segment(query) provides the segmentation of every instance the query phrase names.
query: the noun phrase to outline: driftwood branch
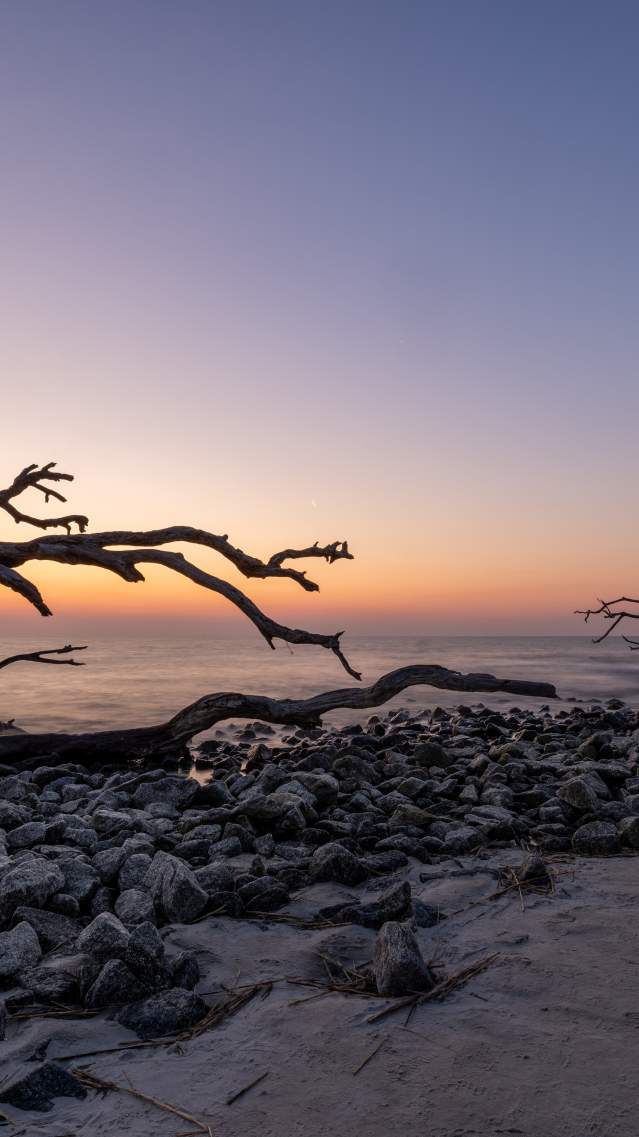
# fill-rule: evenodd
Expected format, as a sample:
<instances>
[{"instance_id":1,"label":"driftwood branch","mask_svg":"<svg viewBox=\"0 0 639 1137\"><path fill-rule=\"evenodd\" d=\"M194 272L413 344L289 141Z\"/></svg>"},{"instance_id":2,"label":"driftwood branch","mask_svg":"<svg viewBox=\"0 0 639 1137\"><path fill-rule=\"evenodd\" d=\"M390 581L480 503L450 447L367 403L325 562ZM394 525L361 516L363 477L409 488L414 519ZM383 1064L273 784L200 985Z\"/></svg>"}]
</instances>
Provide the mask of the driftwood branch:
<instances>
[{"instance_id":1,"label":"driftwood branch","mask_svg":"<svg viewBox=\"0 0 639 1137\"><path fill-rule=\"evenodd\" d=\"M84 666L83 661L79 661L74 659L57 659L47 658L48 656L57 655L65 655L79 651L86 650L86 645L80 646L65 645L64 647L53 649L43 649L30 653L22 653L13 655L0 660L0 670L12 664L19 662L31 662L51 665L80 666Z\"/></svg>"},{"instance_id":2,"label":"driftwood branch","mask_svg":"<svg viewBox=\"0 0 639 1137\"><path fill-rule=\"evenodd\" d=\"M67 500L46 483L72 480L72 476L55 470L52 461L41 468L34 464L25 468L8 489L0 491L0 507L16 520L44 528L65 527L67 534L49 535L22 542L0 542L0 583L22 596L44 617L52 613L37 587L17 570L28 562L42 560L71 565L84 565L106 569L130 584L145 580L139 565L157 564L188 578L201 587L225 597L251 621L272 649L276 638L292 644L318 645L332 651L348 673L358 680L362 676L350 666L341 648L341 632L322 634L286 626L270 618L236 586L198 567L180 553L160 547L177 542L213 549L234 565L247 578L289 578L309 592L319 591L318 584L308 579L305 572L286 565L287 561L305 558L320 558L331 564L340 559L354 559L345 540L322 546L317 543L305 549L288 549L275 553L265 562L230 544L227 534L217 535L193 527L180 525L147 531L113 531L87 534L88 518L78 515L41 520L20 512L11 502L28 488L39 489L47 499ZM73 523L81 530L78 534L70 532Z\"/></svg>"},{"instance_id":3,"label":"driftwood branch","mask_svg":"<svg viewBox=\"0 0 639 1137\"><path fill-rule=\"evenodd\" d=\"M11 485L0 492L0 508L9 514L16 523L24 522L42 529L58 528L64 527L69 534L74 523L83 533L89 523L86 516L72 514L54 518L41 519L23 513L13 504L13 500L30 488L36 489L44 495L46 504L52 498L64 503L68 500L59 492L46 483L51 482L72 481L74 476L55 470L56 462L50 462L39 468L35 463L24 468L14 479Z\"/></svg>"},{"instance_id":4,"label":"driftwood branch","mask_svg":"<svg viewBox=\"0 0 639 1137\"><path fill-rule=\"evenodd\" d=\"M601 615L604 620L609 621L609 625L601 635L593 638L593 643L600 643L609 636L623 620L639 620L639 599L623 596L613 600L599 600L599 607L593 609L577 610L575 614L582 614L586 623L590 620L591 616ZM639 641L624 635L622 637L632 650L639 650ZM619 609L618 605L632 605L637 606L634 611L623 608Z\"/></svg>"},{"instance_id":5,"label":"driftwood branch","mask_svg":"<svg viewBox=\"0 0 639 1137\"><path fill-rule=\"evenodd\" d=\"M511 695L552 699L557 697L555 687L546 683L497 678L488 674L464 674L434 665L416 665L389 672L368 688L351 687L328 692L303 700L282 700L236 693L218 693L205 696L179 712L166 723L153 727L80 734L13 735L0 739L0 761L17 761L52 752L59 754L75 752L85 760L90 756L117 759L179 755L193 737L226 719L248 719L293 726L311 726L320 724L322 715L337 709L362 709L379 706L409 687L419 684L452 691L485 693L504 692Z\"/></svg>"}]
</instances>

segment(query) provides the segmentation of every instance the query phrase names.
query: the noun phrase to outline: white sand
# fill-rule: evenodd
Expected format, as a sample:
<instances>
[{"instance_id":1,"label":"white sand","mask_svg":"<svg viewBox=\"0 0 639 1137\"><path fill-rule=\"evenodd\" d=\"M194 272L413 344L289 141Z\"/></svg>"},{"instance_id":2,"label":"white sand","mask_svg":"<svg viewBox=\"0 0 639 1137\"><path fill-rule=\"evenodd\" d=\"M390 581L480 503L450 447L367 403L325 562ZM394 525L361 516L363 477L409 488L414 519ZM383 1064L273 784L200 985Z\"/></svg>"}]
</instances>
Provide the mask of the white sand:
<instances>
[{"instance_id":1,"label":"white sand","mask_svg":"<svg viewBox=\"0 0 639 1137\"><path fill-rule=\"evenodd\" d=\"M359 1137L493 1137L507 1133L530 1137L635 1137L639 1129L637 1062L639 1055L639 924L636 902L638 860L623 857L565 863L555 897L528 896L523 914L516 894L478 906L418 934L424 952L455 970L495 950L499 961L443 1002L419 1007L405 1030L403 1012L372 1026L365 1017L385 1003L377 999L330 995L292 1008L289 1003L314 991L279 982L266 1000L256 999L215 1030L182 1045L85 1058L97 1074L170 1101L208 1122L215 1137L308 1137L355 1134ZM333 946L355 961L370 958L375 933L355 927L317 931L212 918L200 924L167 931L169 945L198 947L203 975L200 991L286 974L321 977L316 948ZM124 1094L90 1095L84 1102L59 1098L50 1114L27 1114L7 1109L17 1124L6 1133L47 1137L171 1137L193 1127ZM49 1037L48 1057L132 1039L131 1033L101 1018L71 1021L42 1020L11 1028L3 1053L23 1057ZM414 865L409 874L415 894L450 911L495 891L495 878L485 874L420 884L419 872L439 873L442 868ZM305 893L294 910L306 914L351 892L325 884ZM267 1079L229 1106L227 1097L266 1070ZM382 1038L385 1046L357 1076L351 1073ZM377 882L354 891L363 896L380 890ZM497 855L483 863L494 866L514 856ZM10 1075L15 1065L5 1060L2 1075Z\"/></svg>"}]
</instances>

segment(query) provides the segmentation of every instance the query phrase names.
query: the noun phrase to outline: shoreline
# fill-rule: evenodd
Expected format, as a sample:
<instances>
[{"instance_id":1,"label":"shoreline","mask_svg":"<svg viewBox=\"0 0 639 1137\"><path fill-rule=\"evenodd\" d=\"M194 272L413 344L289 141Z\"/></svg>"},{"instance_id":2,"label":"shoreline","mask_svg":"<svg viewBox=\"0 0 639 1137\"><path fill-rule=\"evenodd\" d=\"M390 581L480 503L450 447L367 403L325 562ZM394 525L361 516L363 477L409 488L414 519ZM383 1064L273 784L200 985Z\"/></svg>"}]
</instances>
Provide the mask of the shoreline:
<instances>
[{"instance_id":1,"label":"shoreline","mask_svg":"<svg viewBox=\"0 0 639 1137\"><path fill-rule=\"evenodd\" d=\"M281 737L256 723L204 745L201 782L160 768L105 771L43 761L18 774L2 769L0 819L7 847L0 868L0 959L8 1017L0 1107L16 1123L12 1132L57 1137L76 1132L176 1133L179 1119L121 1089L100 1099L76 1080L85 1097L50 1096L48 1112L19 1110L44 1074L72 1094L76 1067L89 1064L95 1074L184 1108L225 1137L350 1131L378 1137L391 1121L416 1137L427 1127L434 1137L521 1132L530 1137L591 1134L633 1134L636 1107L629 1064L637 1017L629 999L639 933L633 910L639 830L639 719L635 710L613 699L606 704L544 711L463 706L414 716L406 708L370 716L366 727L296 729ZM382 927L404 927L439 982L492 955L496 959L442 999L419 1004L407 1025L398 1010L377 1023L365 1020L401 996L382 996L375 964ZM357 994L322 990L327 965L318 952L368 985ZM205 1030L211 1010L251 984L278 981ZM543 857L549 887L521 884L533 850ZM162 1045L131 1049L131 1042L169 1036ZM540 1106L539 1084L549 1091Z\"/></svg>"}]
</instances>

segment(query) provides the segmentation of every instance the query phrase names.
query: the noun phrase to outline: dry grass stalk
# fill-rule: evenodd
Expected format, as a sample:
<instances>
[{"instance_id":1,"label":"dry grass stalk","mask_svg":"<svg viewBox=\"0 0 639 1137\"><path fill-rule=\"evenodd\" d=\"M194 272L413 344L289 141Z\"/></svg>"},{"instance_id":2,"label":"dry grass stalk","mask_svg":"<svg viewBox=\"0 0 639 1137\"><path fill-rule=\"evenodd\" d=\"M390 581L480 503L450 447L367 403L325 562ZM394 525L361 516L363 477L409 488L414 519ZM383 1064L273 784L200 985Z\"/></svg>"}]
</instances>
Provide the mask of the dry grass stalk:
<instances>
[{"instance_id":1,"label":"dry grass stalk","mask_svg":"<svg viewBox=\"0 0 639 1137\"><path fill-rule=\"evenodd\" d=\"M387 1040L384 1036L377 1045L352 1072L353 1076L356 1076L375 1056L382 1048L385 1044Z\"/></svg>"},{"instance_id":2,"label":"dry grass stalk","mask_svg":"<svg viewBox=\"0 0 639 1137\"><path fill-rule=\"evenodd\" d=\"M226 1104L230 1106L231 1105L251 1089L263 1081L271 1071L266 1071L255 1078L245 1086L228 1097Z\"/></svg>"},{"instance_id":3,"label":"dry grass stalk","mask_svg":"<svg viewBox=\"0 0 639 1137\"><path fill-rule=\"evenodd\" d=\"M213 1137L211 1127L186 1111L136 1089L132 1086L126 1086L101 1078L88 1069L75 1068L70 1072L84 1087L101 1092L113 1091L126 1093L167 1113L172 1114L192 1124L195 1128L191 1132L195 1134L203 1134L207 1137ZM187 1137L183 1132L181 1137Z\"/></svg>"}]
</instances>

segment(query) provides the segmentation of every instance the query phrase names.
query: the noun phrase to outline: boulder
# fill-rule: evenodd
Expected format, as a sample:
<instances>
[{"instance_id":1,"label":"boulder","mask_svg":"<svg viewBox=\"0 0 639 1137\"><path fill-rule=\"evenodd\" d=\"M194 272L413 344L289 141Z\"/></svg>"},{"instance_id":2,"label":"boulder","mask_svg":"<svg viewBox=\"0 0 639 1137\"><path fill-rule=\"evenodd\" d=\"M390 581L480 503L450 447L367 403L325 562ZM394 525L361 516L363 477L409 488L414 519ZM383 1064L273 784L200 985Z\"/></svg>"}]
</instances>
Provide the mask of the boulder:
<instances>
[{"instance_id":1,"label":"boulder","mask_svg":"<svg viewBox=\"0 0 639 1137\"><path fill-rule=\"evenodd\" d=\"M586 824L577 829L573 835L572 842L574 851L582 855L599 856L614 854L619 851L619 843L616 826L613 822L605 821L595 821Z\"/></svg>"},{"instance_id":2,"label":"boulder","mask_svg":"<svg viewBox=\"0 0 639 1137\"><path fill-rule=\"evenodd\" d=\"M0 983L7 983L18 975L22 970L33 966L39 962L42 953L38 937L29 923L24 921L19 923L10 930L0 933Z\"/></svg>"},{"instance_id":3,"label":"boulder","mask_svg":"<svg viewBox=\"0 0 639 1137\"><path fill-rule=\"evenodd\" d=\"M85 996L85 1005L91 1009L128 1004L147 995L152 988L132 972L121 959L111 959L102 968L94 982L90 987Z\"/></svg>"},{"instance_id":4,"label":"boulder","mask_svg":"<svg viewBox=\"0 0 639 1137\"><path fill-rule=\"evenodd\" d=\"M406 923L388 922L379 931L375 945L373 961L373 969L377 989L380 995L389 996L398 996L432 989L435 983L433 975L423 958L414 934Z\"/></svg>"},{"instance_id":5,"label":"boulder","mask_svg":"<svg viewBox=\"0 0 639 1137\"><path fill-rule=\"evenodd\" d=\"M83 1099L87 1096L87 1091L75 1077L60 1066L52 1062L46 1062L26 1075L0 1088L0 1100L18 1109L27 1111L46 1112L52 1109L54 1099L62 1096Z\"/></svg>"},{"instance_id":6,"label":"boulder","mask_svg":"<svg viewBox=\"0 0 639 1137\"><path fill-rule=\"evenodd\" d=\"M117 1020L121 1025L135 1033L140 1039L152 1039L174 1034L188 1029L200 1021L207 1014L207 1006L198 996L189 991L176 987L126 1007L118 1014Z\"/></svg>"},{"instance_id":7,"label":"boulder","mask_svg":"<svg viewBox=\"0 0 639 1137\"><path fill-rule=\"evenodd\" d=\"M167 853L157 852L154 857L145 877L144 884L151 896L157 910L161 917L170 922L188 923L196 918L204 910L208 903L208 894L200 885L193 871L183 862Z\"/></svg>"},{"instance_id":8,"label":"boulder","mask_svg":"<svg viewBox=\"0 0 639 1137\"><path fill-rule=\"evenodd\" d=\"M18 906L25 905L35 908L42 908L52 895L64 889L64 877L60 867L40 857L29 855L18 861L9 863L0 873L0 919L8 920Z\"/></svg>"},{"instance_id":9,"label":"boulder","mask_svg":"<svg viewBox=\"0 0 639 1137\"><path fill-rule=\"evenodd\" d=\"M329 842L315 850L310 860L309 873L313 881L333 881L346 885L355 885L364 880L368 874L366 869L355 856L355 855L338 842Z\"/></svg>"},{"instance_id":10,"label":"boulder","mask_svg":"<svg viewBox=\"0 0 639 1137\"><path fill-rule=\"evenodd\" d=\"M105 962L112 959L124 959L130 938L129 933L119 919L111 913L105 912L95 917L91 922L81 933L77 942L78 949L99 961Z\"/></svg>"},{"instance_id":11,"label":"boulder","mask_svg":"<svg viewBox=\"0 0 639 1137\"><path fill-rule=\"evenodd\" d=\"M136 888L131 888L121 893L115 903L115 914L122 923L128 927L146 922L155 922L155 907L149 893Z\"/></svg>"}]
</instances>

